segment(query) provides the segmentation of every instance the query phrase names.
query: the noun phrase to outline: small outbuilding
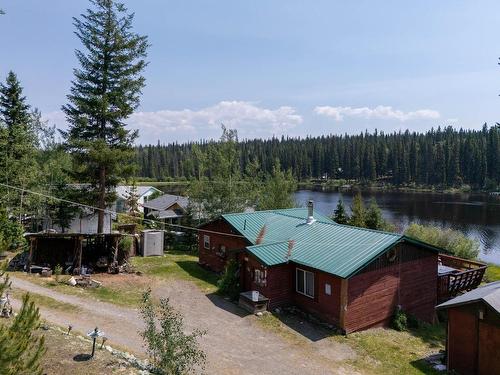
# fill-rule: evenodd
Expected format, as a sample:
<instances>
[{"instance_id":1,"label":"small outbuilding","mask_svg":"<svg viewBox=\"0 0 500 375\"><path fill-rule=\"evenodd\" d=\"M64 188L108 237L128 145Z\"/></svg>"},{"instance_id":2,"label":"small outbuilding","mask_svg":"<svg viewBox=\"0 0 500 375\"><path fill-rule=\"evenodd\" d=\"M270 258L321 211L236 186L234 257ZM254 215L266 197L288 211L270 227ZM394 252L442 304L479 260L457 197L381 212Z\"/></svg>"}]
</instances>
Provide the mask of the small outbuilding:
<instances>
[{"instance_id":1,"label":"small outbuilding","mask_svg":"<svg viewBox=\"0 0 500 375\"><path fill-rule=\"evenodd\" d=\"M446 347L448 371L459 374L500 375L500 280L486 285L454 298L437 306L437 309L446 310L448 318Z\"/></svg>"}]
</instances>

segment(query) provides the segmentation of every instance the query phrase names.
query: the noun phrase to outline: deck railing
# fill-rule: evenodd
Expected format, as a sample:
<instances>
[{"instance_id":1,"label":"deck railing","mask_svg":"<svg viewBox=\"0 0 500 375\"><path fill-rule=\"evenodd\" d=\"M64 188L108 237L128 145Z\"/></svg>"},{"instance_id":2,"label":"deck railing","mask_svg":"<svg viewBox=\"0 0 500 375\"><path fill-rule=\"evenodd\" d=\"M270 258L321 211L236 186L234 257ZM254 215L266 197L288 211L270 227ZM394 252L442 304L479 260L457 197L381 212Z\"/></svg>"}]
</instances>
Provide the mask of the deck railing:
<instances>
[{"instance_id":1,"label":"deck railing","mask_svg":"<svg viewBox=\"0 0 500 375\"><path fill-rule=\"evenodd\" d=\"M478 287L480 284L484 275L487 265L483 263L447 255L440 254L439 257L442 265L456 269L458 272L445 274L438 277L438 302L442 302L454 297L459 293L469 291Z\"/></svg>"}]
</instances>

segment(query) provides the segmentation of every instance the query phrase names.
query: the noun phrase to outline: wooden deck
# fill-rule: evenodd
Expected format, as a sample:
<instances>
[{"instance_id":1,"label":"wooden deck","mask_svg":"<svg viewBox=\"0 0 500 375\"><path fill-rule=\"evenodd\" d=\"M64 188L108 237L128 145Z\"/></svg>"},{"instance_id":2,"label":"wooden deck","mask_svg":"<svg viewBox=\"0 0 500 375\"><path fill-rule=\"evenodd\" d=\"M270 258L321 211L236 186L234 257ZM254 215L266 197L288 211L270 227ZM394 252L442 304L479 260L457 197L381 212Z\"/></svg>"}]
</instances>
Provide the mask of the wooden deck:
<instances>
[{"instance_id":1,"label":"wooden deck","mask_svg":"<svg viewBox=\"0 0 500 375\"><path fill-rule=\"evenodd\" d=\"M469 260L447 255L439 254L439 265L440 271L438 277L438 304L454 297L460 293L468 291L477 288L480 284L484 275L487 265L483 263Z\"/></svg>"}]
</instances>

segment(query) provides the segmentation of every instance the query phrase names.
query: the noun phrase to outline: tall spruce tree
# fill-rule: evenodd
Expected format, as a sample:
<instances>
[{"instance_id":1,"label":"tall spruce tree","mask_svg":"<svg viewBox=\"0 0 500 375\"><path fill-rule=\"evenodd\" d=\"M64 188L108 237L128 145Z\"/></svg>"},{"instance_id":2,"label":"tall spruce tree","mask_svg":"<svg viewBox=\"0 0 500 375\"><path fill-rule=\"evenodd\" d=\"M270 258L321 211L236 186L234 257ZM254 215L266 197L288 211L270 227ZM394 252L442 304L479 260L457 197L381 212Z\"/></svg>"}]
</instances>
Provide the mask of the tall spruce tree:
<instances>
[{"instance_id":1,"label":"tall spruce tree","mask_svg":"<svg viewBox=\"0 0 500 375\"><path fill-rule=\"evenodd\" d=\"M0 181L7 184L22 188L28 189L36 182L38 173L35 157L36 134L33 128L30 107L27 103L20 83L15 73L10 71L7 76L5 83L0 84L0 133ZM2 194L2 201L11 214L21 214L26 203L26 197L23 192L19 193L8 190L6 194Z\"/></svg>"},{"instance_id":2,"label":"tall spruce tree","mask_svg":"<svg viewBox=\"0 0 500 375\"><path fill-rule=\"evenodd\" d=\"M148 46L147 37L135 33L132 29L134 14L128 13L123 3L112 0L90 0L93 7L79 18L74 18L75 33L83 44L84 50L77 50L76 55L81 67L74 70L74 79L68 99L69 103L62 107L70 126L68 132L63 132L68 148L74 156L75 164L75 178L90 185L89 196L99 206L97 231L102 234L104 226L104 208L115 199L114 188L122 177L129 176L133 170L131 162L134 157L132 145L139 132L127 129L124 122L139 105L141 91L145 84L145 78L141 75L147 64L145 60Z\"/></svg>"}]
</instances>

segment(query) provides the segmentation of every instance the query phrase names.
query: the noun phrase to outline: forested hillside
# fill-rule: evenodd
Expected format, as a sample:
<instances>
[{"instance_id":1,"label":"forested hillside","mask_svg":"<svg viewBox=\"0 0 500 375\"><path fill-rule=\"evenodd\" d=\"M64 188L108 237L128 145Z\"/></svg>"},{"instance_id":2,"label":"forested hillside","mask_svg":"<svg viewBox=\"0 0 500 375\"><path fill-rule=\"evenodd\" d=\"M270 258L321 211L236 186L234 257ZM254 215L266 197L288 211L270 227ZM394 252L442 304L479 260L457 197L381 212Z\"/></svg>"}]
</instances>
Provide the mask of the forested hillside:
<instances>
[{"instance_id":1,"label":"forested hillside","mask_svg":"<svg viewBox=\"0 0 500 375\"><path fill-rule=\"evenodd\" d=\"M477 188L493 188L500 183L500 125L489 127L485 126L480 130L456 130L450 127L421 133L410 132L385 134L380 132L364 133L357 135L332 135L303 139L287 138L263 140L246 140L238 143L241 170L245 171L250 163L258 161L263 171L270 173L277 158L283 169L291 169L295 177L300 180L323 177L367 181L372 181L383 178L395 184L405 184L455 186L467 184ZM192 178L198 176L200 163L204 163L202 155L211 143L196 143L137 146L138 176L158 179L167 179Z\"/></svg>"}]
</instances>

